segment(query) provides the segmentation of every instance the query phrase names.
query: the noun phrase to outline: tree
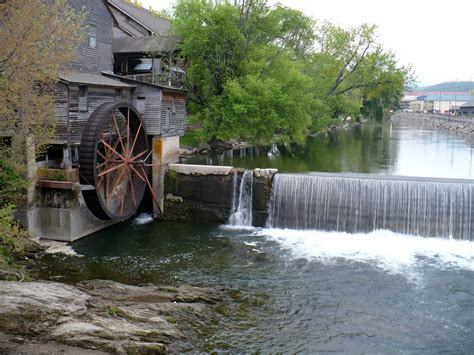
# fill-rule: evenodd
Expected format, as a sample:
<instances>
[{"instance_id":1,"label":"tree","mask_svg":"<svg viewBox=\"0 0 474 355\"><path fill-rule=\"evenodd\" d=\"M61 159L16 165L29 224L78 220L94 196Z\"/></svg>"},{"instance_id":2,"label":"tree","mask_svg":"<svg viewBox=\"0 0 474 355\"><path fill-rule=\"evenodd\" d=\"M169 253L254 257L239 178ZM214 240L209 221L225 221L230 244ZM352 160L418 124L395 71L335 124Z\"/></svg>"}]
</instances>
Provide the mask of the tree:
<instances>
[{"instance_id":1,"label":"tree","mask_svg":"<svg viewBox=\"0 0 474 355\"><path fill-rule=\"evenodd\" d=\"M227 2L219 2L192 0L182 0L177 3L175 11L174 29L183 39L180 49L182 53L188 60L187 77L193 118L204 123L205 131L208 138L226 139L231 137L252 142L265 143L293 141L302 142L310 124L310 108L308 104L313 92L304 76L301 61L310 51L313 41L313 21L298 11L279 6L270 9L264 1L254 0Z\"/></svg>"},{"instance_id":2,"label":"tree","mask_svg":"<svg viewBox=\"0 0 474 355\"><path fill-rule=\"evenodd\" d=\"M25 151L43 147L50 141L54 133L53 88L58 79L58 75L64 64L74 58L76 46L82 38L82 14L77 14L67 5L66 0L7 0L0 3L0 79L0 137L6 145L0 148L0 204L0 269L8 268L12 262L14 253L19 252L28 242L27 233L20 228L12 215L16 206L23 198L28 187L24 177Z\"/></svg>"},{"instance_id":3,"label":"tree","mask_svg":"<svg viewBox=\"0 0 474 355\"><path fill-rule=\"evenodd\" d=\"M201 0L180 0L175 9L174 29L183 39L180 49L188 61L187 75L192 118L203 123L207 137L226 139L230 137L258 143L301 141L309 129L318 130L326 127L340 117L365 115L378 118L389 107L398 101L411 75L410 68L399 66L393 53L387 51L377 42L376 26L364 24L354 28L345 29L328 22L319 24L299 11L278 5L270 8L263 0L211 1Z\"/></svg>"},{"instance_id":4,"label":"tree","mask_svg":"<svg viewBox=\"0 0 474 355\"><path fill-rule=\"evenodd\" d=\"M58 75L64 64L74 59L76 47L83 37L83 14L78 14L69 7L66 0L8 0L0 4L0 69L0 130L3 136L11 137L12 149L2 152L15 158L10 162L16 167L23 162L24 146L26 137L31 137L38 149L50 142L54 132L54 119L53 105L54 101L53 88L58 79Z\"/></svg>"},{"instance_id":5,"label":"tree","mask_svg":"<svg viewBox=\"0 0 474 355\"><path fill-rule=\"evenodd\" d=\"M376 32L376 26L365 24L347 30L329 23L325 23L317 29L317 51L312 58L310 70L316 81L320 99L326 102L325 108L331 117L336 118L340 115L357 115L361 113L365 115L379 118L384 109L399 101L405 86L412 79L411 68L399 66L393 53L385 51L381 45L377 43Z\"/></svg>"}]
</instances>

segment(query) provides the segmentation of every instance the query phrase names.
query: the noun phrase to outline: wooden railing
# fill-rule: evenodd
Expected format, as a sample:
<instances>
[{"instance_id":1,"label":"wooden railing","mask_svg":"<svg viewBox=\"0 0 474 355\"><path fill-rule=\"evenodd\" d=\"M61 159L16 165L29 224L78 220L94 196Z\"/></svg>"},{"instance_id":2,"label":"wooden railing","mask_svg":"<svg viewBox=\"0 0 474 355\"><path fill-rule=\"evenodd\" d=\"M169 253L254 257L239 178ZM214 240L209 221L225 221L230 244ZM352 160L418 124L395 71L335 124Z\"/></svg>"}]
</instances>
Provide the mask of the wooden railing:
<instances>
[{"instance_id":1,"label":"wooden railing","mask_svg":"<svg viewBox=\"0 0 474 355\"><path fill-rule=\"evenodd\" d=\"M163 85L172 87L177 88L184 88L185 77L184 73L169 73L165 73L149 73L141 74L125 75L125 77L133 79L142 82L152 84Z\"/></svg>"}]
</instances>

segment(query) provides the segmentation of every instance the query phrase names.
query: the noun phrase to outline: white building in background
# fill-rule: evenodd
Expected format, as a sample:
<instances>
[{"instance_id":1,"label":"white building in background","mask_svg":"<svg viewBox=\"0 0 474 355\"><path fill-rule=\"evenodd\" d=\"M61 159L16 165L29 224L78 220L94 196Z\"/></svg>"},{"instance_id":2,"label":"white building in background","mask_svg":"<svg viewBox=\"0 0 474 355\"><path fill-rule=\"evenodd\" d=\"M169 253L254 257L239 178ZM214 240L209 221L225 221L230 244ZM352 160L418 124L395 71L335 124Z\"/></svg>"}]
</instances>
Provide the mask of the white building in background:
<instances>
[{"instance_id":1,"label":"white building in background","mask_svg":"<svg viewBox=\"0 0 474 355\"><path fill-rule=\"evenodd\" d=\"M430 93L427 95L420 96L416 99L419 103L417 111L431 111L441 113L448 113L458 111L460 106L471 100L471 96L467 93L463 92L441 92L439 93Z\"/></svg>"},{"instance_id":2,"label":"white building in background","mask_svg":"<svg viewBox=\"0 0 474 355\"><path fill-rule=\"evenodd\" d=\"M426 112L453 113L459 111L460 106L473 99L469 92L438 92L416 91L411 92L405 92L403 97L400 102L400 110L412 110L416 112Z\"/></svg>"}]
</instances>

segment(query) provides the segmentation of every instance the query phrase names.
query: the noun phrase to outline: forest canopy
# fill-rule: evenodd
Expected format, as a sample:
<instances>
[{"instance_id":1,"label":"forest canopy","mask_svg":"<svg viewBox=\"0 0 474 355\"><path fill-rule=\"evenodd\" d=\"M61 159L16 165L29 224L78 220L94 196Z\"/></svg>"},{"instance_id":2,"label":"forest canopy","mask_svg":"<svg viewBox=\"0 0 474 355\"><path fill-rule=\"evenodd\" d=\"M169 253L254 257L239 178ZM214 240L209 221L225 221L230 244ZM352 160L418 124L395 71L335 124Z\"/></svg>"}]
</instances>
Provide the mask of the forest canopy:
<instances>
[{"instance_id":1,"label":"forest canopy","mask_svg":"<svg viewBox=\"0 0 474 355\"><path fill-rule=\"evenodd\" d=\"M345 29L328 22L318 22L299 11L279 5L270 6L263 0L210 1L200 0L178 0L174 10L173 27L176 33L182 37L181 54L187 61L187 87L190 93L189 108L191 121L203 123L205 138L226 139L234 138L260 144L292 142L303 142L307 134L332 124L334 120L350 116L356 119L362 116L381 120L384 111L399 102L406 85L412 82L411 68L398 65L395 54L385 50L377 40L376 26L364 24L354 28Z\"/></svg>"}]
</instances>

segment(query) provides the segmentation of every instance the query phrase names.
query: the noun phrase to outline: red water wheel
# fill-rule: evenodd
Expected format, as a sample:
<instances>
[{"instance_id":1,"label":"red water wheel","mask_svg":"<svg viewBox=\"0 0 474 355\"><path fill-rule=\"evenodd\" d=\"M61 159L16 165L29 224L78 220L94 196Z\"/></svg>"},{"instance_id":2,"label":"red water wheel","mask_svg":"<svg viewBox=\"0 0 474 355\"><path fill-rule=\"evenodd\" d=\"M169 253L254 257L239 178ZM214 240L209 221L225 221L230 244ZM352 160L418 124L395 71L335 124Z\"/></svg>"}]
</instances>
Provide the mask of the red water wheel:
<instances>
[{"instance_id":1,"label":"red water wheel","mask_svg":"<svg viewBox=\"0 0 474 355\"><path fill-rule=\"evenodd\" d=\"M151 152L148 146L148 139L139 114L134 107L127 103L122 102L118 103L106 103L97 108L91 115L87 124L84 129L79 150L80 175L82 184L91 185L95 188L83 191L83 197L90 211L97 217L104 220L126 220L135 214L143 198L145 191L148 187L156 203L156 198L148 177L149 162L151 158Z\"/></svg>"}]
</instances>

